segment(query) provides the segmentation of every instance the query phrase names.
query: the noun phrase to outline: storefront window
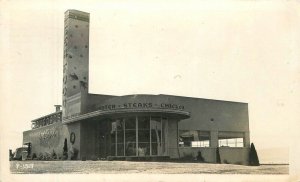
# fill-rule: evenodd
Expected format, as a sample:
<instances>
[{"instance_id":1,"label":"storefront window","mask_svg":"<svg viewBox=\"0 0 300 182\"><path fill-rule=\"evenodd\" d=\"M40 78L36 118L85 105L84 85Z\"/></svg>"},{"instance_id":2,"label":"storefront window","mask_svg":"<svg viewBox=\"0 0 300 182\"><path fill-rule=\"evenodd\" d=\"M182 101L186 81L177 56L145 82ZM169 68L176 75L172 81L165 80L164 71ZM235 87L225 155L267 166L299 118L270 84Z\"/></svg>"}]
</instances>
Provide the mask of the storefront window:
<instances>
[{"instance_id":1,"label":"storefront window","mask_svg":"<svg viewBox=\"0 0 300 182\"><path fill-rule=\"evenodd\" d=\"M149 130L150 124L149 120L150 122L150 117L148 116L146 117L138 117L138 126L139 130Z\"/></svg>"},{"instance_id":2,"label":"storefront window","mask_svg":"<svg viewBox=\"0 0 300 182\"><path fill-rule=\"evenodd\" d=\"M166 155L167 150L164 145L166 142L166 137L162 137L167 135L167 118L156 117L146 116L141 116L137 117L130 117L126 118L116 119L111 123L111 130L110 134L111 138L111 156L141 156L162 155Z\"/></svg>"},{"instance_id":3,"label":"storefront window","mask_svg":"<svg viewBox=\"0 0 300 182\"><path fill-rule=\"evenodd\" d=\"M125 124L125 155L128 156L135 156L136 154L136 118L134 117L130 117L132 118L124 118Z\"/></svg>"},{"instance_id":4,"label":"storefront window","mask_svg":"<svg viewBox=\"0 0 300 182\"><path fill-rule=\"evenodd\" d=\"M152 151L152 155L161 155L161 134L162 130L161 129L162 127L161 122L161 118L159 117L151 117L151 124L150 122L151 130L151 143Z\"/></svg>"},{"instance_id":5,"label":"storefront window","mask_svg":"<svg viewBox=\"0 0 300 182\"><path fill-rule=\"evenodd\" d=\"M125 125L127 130L130 129L136 130L136 118L135 117L131 117L129 118L124 118L125 122Z\"/></svg>"},{"instance_id":6,"label":"storefront window","mask_svg":"<svg viewBox=\"0 0 300 182\"><path fill-rule=\"evenodd\" d=\"M138 143L138 155L141 156L150 155L150 116L145 116L147 117L138 117Z\"/></svg>"}]
</instances>

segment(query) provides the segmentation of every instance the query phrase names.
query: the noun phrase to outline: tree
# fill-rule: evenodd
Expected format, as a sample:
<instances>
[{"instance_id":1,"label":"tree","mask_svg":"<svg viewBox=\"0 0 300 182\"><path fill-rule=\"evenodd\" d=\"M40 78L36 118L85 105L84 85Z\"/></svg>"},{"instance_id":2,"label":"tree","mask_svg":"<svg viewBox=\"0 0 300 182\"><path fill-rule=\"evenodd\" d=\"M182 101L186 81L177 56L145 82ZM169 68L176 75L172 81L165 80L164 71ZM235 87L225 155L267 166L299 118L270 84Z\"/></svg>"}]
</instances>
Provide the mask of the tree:
<instances>
[{"instance_id":1,"label":"tree","mask_svg":"<svg viewBox=\"0 0 300 182\"><path fill-rule=\"evenodd\" d=\"M217 147L216 152L216 163L219 163L220 165L221 161L219 149L219 147Z\"/></svg>"},{"instance_id":2,"label":"tree","mask_svg":"<svg viewBox=\"0 0 300 182\"><path fill-rule=\"evenodd\" d=\"M249 165L252 166L258 166L260 165L257 153L255 147L253 143L251 143L251 146L249 156Z\"/></svg>"},{"instance_id":3,"label":"tree","mask_svg":"<svg viewBox=\"0 0 300 182\"><path fill-rule=\"evenodd\" d=\"M68 159L68 150L67 143L67 139L64 140L63 153L63 158L64 160Z\"/></svg>"}]
</instances>

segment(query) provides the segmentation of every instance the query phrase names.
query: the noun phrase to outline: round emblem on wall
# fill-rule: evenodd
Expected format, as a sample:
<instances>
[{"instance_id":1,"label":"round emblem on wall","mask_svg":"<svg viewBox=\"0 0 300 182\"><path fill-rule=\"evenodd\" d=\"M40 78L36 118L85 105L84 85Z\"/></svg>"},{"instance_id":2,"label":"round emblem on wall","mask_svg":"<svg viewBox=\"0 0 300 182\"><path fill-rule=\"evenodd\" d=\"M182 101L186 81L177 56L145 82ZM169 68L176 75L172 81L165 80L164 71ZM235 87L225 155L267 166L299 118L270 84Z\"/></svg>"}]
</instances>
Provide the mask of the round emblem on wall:
<instances>
[{"instance_id":1,"label":"round emblem on wall","mask_svg":"<svg viewBox=\"0 0 300 182\"><path fill-rule=\"evenodd\" d=\"M70 137L70 141L73 145L75 142L75 133L73 132L71 132Z\"/></svg>"}]
</instances>

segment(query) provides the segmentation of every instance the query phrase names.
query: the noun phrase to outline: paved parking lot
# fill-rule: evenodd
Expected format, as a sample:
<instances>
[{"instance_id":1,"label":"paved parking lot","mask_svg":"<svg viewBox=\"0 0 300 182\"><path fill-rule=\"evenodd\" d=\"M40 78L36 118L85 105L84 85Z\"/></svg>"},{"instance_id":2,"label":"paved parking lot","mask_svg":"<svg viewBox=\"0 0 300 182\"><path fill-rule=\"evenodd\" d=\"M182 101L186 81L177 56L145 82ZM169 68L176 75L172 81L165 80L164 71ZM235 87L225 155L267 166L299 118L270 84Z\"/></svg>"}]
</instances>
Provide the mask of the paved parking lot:
<instances>
[{"instance_id":1,"label":"paved parking lot","mask_svg":"<svg viewBox=\"0 0 300 182\"><path fill-rule=\"evenodd\" d=\"M187 163L165 162L143 162L121 161L10 161L10 171L13 173L19 173L23 174L26 173L30 174L53 173L81 173L85 174L94 173L104 173L108 174L119 173L144 173L177 174L288 174L289 166L287 165L273 165L249 166L226 164L218 164L196 163Z\"/></svg>"}]
</instances>

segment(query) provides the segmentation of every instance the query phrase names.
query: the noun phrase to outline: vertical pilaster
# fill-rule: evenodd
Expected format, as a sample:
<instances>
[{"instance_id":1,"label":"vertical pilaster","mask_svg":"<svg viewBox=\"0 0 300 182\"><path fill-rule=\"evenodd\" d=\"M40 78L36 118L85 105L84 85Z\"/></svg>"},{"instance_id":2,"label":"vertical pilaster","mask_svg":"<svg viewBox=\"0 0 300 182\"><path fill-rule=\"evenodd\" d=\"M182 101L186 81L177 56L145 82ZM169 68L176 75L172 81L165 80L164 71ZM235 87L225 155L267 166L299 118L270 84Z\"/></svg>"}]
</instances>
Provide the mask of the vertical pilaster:
<instances>
[{"instance_id":1,"label":"vertical pilaster","mask_svg":"<svg viewBox=\"0 0 300 182\"><path fill-rule=\"evenodd\" d=\"M244 147L250 147L250 132L245 132L244 135L244 140L243 138L244 142L243 140L244 144Z\"/></svg>"},{"instance_id":2,"label":"vertical pilaster","mask_svg":"<svg viewBox=\"0 0 300 182\"><path fill-rule=\"evenodd\" d=\"M210 147L214 147L214 148L218 147L218 131L211 131L210 134Z\"/></svg>"},{"instance_id":3,"label":"vertical pilaster","mask_svg":"<svg viewBox=\"0 0 300 182\"><path fill-rule=\"evenodd\" d=\"M178 121L174 119L169 119L168 126L168 134L169 154L170 158L179 158L178 145L178 126Z\"/></svg>"}]
</instances>

